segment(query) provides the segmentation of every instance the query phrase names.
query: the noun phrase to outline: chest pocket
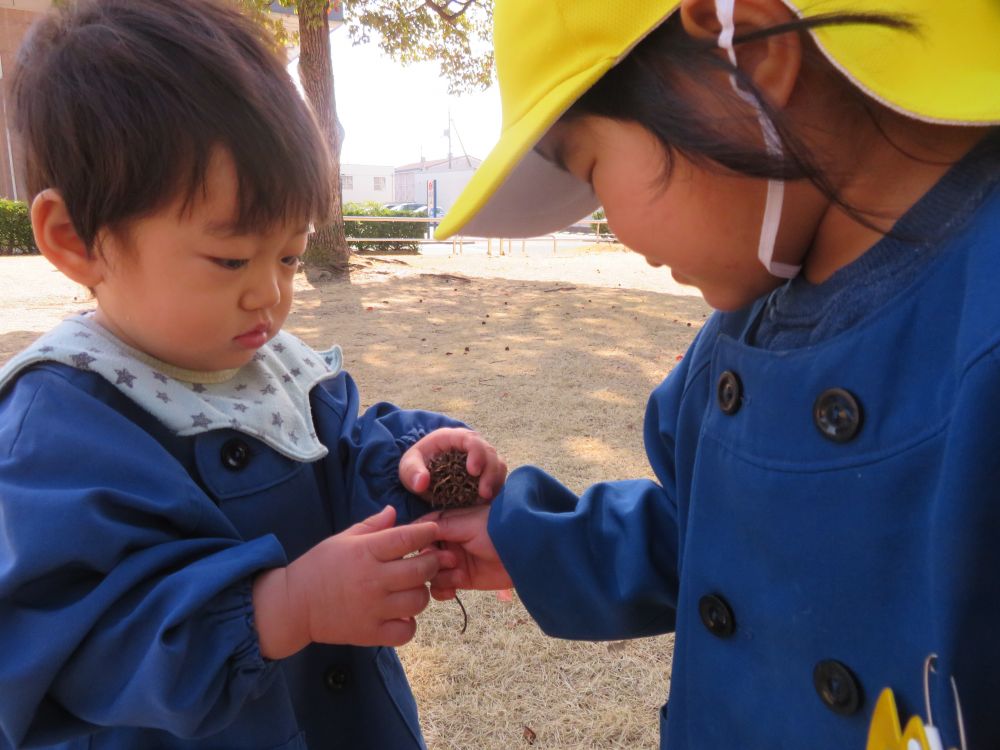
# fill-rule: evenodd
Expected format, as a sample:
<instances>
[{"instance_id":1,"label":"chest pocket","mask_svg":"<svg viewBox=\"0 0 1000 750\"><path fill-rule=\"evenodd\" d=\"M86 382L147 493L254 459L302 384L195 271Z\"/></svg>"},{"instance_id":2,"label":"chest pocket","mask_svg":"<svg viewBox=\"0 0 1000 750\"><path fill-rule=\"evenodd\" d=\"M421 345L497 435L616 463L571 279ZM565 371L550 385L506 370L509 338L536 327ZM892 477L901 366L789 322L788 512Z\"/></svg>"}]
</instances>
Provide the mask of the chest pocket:
<instances>
[{"instance_id":1,"label":"chest pocket","mask_svg":"<svg viewBox=\"0 0 1000 750\"><path fill-rule=\"evenodd\" d=\"M223 430L200 434L195 439L195 454L198 471L204 485L213 496L220 501L265 491L288 480L307 465L281 455L253 437L232 430Z\"/></svg>"},{"instance_id":2,"label":"chest pocket","mask_svg":"<svg viewBox=\"0 0 1000 750\"><path fill-rule=\"evenodd\" d=\"M333 521L326 491L321 485L322 472L315 471L315 464L307 464L287 458L254 438L235 431L225 430L200 434L195 439L195 463L203 486L245 540L273 533L283 545L291 560L333 532Z\"/></svg>"}]
</instances>

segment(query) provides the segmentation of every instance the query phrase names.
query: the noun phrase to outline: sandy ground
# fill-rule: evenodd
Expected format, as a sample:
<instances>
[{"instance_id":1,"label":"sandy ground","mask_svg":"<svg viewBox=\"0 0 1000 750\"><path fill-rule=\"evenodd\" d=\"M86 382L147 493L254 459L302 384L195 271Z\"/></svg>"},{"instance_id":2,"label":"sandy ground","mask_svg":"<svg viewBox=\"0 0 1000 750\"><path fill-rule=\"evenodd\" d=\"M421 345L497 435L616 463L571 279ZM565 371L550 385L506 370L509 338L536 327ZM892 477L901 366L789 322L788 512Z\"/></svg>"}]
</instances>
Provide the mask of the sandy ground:
<instances>
[{"instance_id":1,"label":"sandy ground","mask_svg":"<svg viewBox=\"0 0 1000 750\"><path fill-rule=\"evenodd\" d=\"M300 276L296 305L286 327L316 347L341 344L347 368L359 384L365 407L383 399L406 407L444 411L476 427L497 446L512 468L528 462L545 468L577 492L600 480L651 476L642 446L642 418L648 394L674 366L710 311L700 297L672 282L667 271L651 269L637 256L607 248L602 251L561 249L554 255L358 257L351 281L312 286ZM421 618L417 638L401 650L421 710L423 726L430 749L507 750L511 748L656 748L657 710L667 695L672 636L613 643L575 643L546 638L515 597L469 591L463 595L470 617L467 633L460 635L461 615L455 603L433 603ZM91 307L88 296L36 257L0 257L0 364L67 314Z\"/></svg>"}]
</instances>

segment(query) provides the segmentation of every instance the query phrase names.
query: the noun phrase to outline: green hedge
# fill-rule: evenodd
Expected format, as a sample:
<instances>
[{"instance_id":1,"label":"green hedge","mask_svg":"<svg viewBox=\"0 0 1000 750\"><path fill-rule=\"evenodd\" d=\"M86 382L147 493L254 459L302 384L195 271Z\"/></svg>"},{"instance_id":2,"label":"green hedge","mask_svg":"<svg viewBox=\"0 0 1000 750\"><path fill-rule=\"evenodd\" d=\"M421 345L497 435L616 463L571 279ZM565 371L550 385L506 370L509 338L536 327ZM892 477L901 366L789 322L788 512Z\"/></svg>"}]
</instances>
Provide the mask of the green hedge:
<instances>
[{"instance_id":1,"label":"green hedge","mask_svg":"<svg viewBox=\"0 0 1000 750\"><path fill-rule=\"evenodd\" d=\"M607 223L598 225L593 225L595 228L595 233L600 237L613 237ZM604 209L602 208L596 211L592 214L591 218L595 220L606 220L606 215Z\"/></svg>"},{"instance_id":2,"label":"green hedge","mask_svg":"<svg viewBox=\"0 0 1000 750\"><path fill-rule=\"evenodd\" d=\"M381 253L406 251L415 253L420 245L416 242L407 242L406 239L420 239L425 238L429 224L418 222L379 222L345 221L345 229L348 245L358 252ZM409 217L416 216L413 212L387 210L377 202L348 203L343 206L343 216ZM365 242L363 238L399 238L400 242Z\"/></svg>"},{"instance_id":3,"label":"green hedge","mask_svg":"<svg viewBox=\"0 0 1000 750\"><path fill-rule=\"evenodd\" d=\"M0 255L36 254L39 252L35 244L30 222L27 203L5 200L0 200Z\"/></svg>"}]
</instances>

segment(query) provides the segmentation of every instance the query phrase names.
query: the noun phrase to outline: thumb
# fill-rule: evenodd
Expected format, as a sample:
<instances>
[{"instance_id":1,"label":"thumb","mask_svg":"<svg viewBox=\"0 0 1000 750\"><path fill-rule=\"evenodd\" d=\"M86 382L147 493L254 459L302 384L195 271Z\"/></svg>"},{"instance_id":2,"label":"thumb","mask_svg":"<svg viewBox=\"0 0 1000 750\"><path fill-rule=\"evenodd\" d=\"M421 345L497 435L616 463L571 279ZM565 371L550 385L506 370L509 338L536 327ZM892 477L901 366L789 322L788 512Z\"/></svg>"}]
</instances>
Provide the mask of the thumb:
<instances>
[{"instance_id":1,"label":"thumb","mask_svg":"<svg viewBox=\"0 0 1000 750\"><path fill-rule=\"evenodd\" d=\"M379 512L353 525L342 533L349 536L357 536L369 534L391 528L395 525L396 519L396 511L393 506L387 505Z\"/></svg>"},{"instance_id":2,"label":"thumb","mask_svg":"<svg viewBox=\"0 0 1000 750\"><path fill-rule=\"evenodd\" d=\"M413 494L420 495L427 491L430 485L430 474L426 465L426 459L419 447L414 446L407 451L402 458L399 465L399 478L404 487Z\"/></svg>"}]
</instances>

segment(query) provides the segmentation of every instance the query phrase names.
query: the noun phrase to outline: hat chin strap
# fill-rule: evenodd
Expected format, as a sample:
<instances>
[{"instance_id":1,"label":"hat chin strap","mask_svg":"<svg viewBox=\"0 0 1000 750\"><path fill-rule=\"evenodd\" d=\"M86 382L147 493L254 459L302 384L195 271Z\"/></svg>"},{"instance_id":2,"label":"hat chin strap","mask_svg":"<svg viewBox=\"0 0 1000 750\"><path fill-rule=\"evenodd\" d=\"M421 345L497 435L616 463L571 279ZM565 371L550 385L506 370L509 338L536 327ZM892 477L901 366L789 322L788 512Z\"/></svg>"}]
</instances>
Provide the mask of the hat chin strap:
<instances>
[{"instance_id":1,"label":"hat chin strap","mask_svg":"<svg viewBox=\"0 0 1000 750\"><path fill-rule=\"evenodd\" d=\"M784 199L784 181L771 179L767 184L767 193L758 248L758 258L768 272L774 276L781 278L794 278L801 271L801 266L782 263L774 261L773 257L781 216ZM756 110L760 124L766 149L771 156L781 156L783 151L780 139L771 121L765 114L758 99L740 87L735 75L730 75L730 82L735 92ZM735 31L734 22L734 0L716 0L716 14L721 25L718 46L726 51L734 68L737 64L733 41Z\"/></svg>"}]
</instances>

